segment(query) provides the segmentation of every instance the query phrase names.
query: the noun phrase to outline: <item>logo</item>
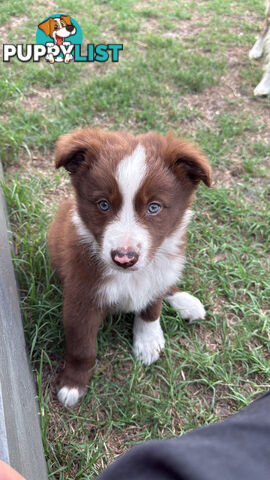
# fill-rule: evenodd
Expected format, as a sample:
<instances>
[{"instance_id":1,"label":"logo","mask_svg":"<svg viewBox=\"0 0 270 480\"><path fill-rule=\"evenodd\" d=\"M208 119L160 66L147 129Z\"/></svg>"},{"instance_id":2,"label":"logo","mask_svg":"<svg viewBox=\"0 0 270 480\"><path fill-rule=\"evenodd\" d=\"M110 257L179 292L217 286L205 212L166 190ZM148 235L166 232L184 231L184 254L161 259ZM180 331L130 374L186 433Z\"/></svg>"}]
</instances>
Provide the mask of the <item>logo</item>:
<instances>
[{"instance_id":1,"label":"logo","mask_svg":"<svg viewBox=\"0 0 270 480\"><path fill-rule=\"evenodd\" d=\"M47 48L47 53L45 57L46 60L51 63L58 62L63 62L68 63L74 60L74 56L71 52L73 51L75 45L81 45L83 38L81 29L77 22L69 16L62 15L58 16L55 15L47 18L42 22L38 26L36 34L36 43L39 45L45 45Z\"/></svg>"},{"instance_id":2,"label":"logo","mask_svg":"<svg viewBox=\"0 0 270 480\"><path fill-rule=\"evenodd\" d=\"M82 46L83 38L82 31L78 23L70 15L56 14L45 18L38 26L36 33L36 44L17 45L9 44L3 44L3 62L10 62L11 58L16 58L22 62L30 62L28 61L38 62L43 58L51 64L57 63L86 62L107 62L110 58L112 62L119 62L119 53L123 48L123 44L87 44L86 51L82 55Z\"/></svg>"}]
</instances>

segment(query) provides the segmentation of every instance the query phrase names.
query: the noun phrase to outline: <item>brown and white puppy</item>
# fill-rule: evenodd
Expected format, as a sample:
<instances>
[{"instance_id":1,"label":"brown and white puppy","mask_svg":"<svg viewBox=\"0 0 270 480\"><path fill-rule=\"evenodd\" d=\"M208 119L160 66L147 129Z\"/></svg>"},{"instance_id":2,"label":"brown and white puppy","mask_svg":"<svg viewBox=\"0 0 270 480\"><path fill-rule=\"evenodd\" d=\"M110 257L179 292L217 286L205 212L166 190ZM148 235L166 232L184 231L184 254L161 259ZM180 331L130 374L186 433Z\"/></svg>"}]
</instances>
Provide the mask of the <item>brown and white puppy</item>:
<instances>
[{"instance_id":1,"label":"brown and white puppy","mask_svg":"<svg viewBox=\"0 0 270 480\"><path fill-rule=\"evenodd\" d=\"M256 59L260 58L265 53L264 74L260 82L257 86L254 91L254 95L258 96L270 94L270 0L266 0L266 14L265 23L262 32L252 48L249 53L250 59Z\"/></svg>"},{"instance_id":2,"label":"brown and white puppy","mask_svg":"<svg viewBox=\"0 0 270 480\"><path fill-rule=\"evenodd\" d=\"M194 191L201 180L209 187L211 183L211 169L207 160L199 150L187 141L174 137L171 133L164 136L153 132L136 136L122 132L112 133L86 128L75 131L60 138L56 147L56 168L64 167L70 174L76 197L63 202L49 232L49 249L52 263L63 282L64 297L65 367L58 380L58 398L64 405L73 406L85 392L94 367L96 356L96 339L99 326L109 311L135 312L133 348L135 354L146 366L156 361L165 344L163 333L160 324L160 314L164 297L176 309L180 311L182 318L192 320L205 317L204 307L198 299L185 292L179 292L174 285L178 281L184 265L185 231L192 214L190 209Z\"/></svg>"}]
</instances>

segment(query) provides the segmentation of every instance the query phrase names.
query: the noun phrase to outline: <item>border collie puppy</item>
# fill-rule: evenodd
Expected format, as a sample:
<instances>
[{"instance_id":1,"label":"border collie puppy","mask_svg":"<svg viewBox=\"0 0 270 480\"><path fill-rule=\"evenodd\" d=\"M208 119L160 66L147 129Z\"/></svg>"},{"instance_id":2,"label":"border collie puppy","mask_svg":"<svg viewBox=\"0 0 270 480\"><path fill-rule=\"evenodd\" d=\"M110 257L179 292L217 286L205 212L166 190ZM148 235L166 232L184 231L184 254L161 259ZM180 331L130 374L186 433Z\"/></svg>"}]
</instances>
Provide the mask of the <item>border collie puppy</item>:
<instances>
[{"instance_id":1,"label":"border collie puppy","mask_svg":"<svg viewBox=\"0 0 270 480\"><path fill-rule=\"evenodd\" d=\"M51 260L63 284L64 298L65 366L58 379L58 400L67 406L74 406L86 391L87 385L92 375L96 357L96 339L99 326L108 312L134 312L133 347L134 353L146 366L156 361L165 345L160 319L163 298L179 312L183 318L191 321L205 317L205 310L200 301L188 293L178 291L175 285L178 281L184 265L185 231L192 214L190 209L194 192L200 180L209 187L211 183L211 168L206 158L195 146L186 141L175 137L170 133L165 136L152 132L136 136L123 132L108 133L98 129L84 128L60 137L56 147L56 168L63 167L69 172L76 196L63 202L50 228L48 240Z\"/></svg>"},{"instance_id":2,"label":"border collie puppy","mask_svg":"<svg viewBox=\"0 0 270 480\"><path fill-rule=\"evenodd\" d=\"M260 58L264 53L265 55L264 74L260 82L257 86L254 91L254 95L257 96L266 95L270 94L270 0L266 0L266 17L264 26L262 32L252 48L249 53L249 59L256 59Z\"/></svg>"}]
</instances>

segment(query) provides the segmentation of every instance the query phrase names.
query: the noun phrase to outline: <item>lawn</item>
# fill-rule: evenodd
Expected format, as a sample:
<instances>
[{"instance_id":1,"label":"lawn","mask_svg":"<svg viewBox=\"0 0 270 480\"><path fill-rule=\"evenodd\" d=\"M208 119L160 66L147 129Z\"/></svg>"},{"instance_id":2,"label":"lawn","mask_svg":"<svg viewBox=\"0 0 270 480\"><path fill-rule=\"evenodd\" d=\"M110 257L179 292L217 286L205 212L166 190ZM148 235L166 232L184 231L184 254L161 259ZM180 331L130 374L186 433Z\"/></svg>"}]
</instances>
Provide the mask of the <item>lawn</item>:
<instances>
[{"instance_id":1,"label":"lawn","mask_svg":"<svg viewBox=\"0 0 270 480\"><path fill-rule=\"evenodd\" d=\"M33 2L29 0L0 3L0 30L3 43L34 43L37 24L50 14L65 12L75 18L82 28L85 43L124 43L119 63L54 65L41 63L0 62L0 145L6 180L4 189L8 201L14 241L14 264L20 286L22 311L28 349L37 384L43 440L50 480L94 480L107 464L135 444L150 439L167 438L224 418L246 405L270 387L269 308L270 288L269 247L270 225L270 148L269 135L270 97L255 98L252 93L262 74L261 62L249 62L248 53L262 24L265 3L261 0L218 1L150 0L143 2L127 0ZM70 194L69 178L65 172L55 172L53 149L57 136L84 125L101 127L107 130L127 129L137 133L154 129L163 133L171 130L200 144L213 166L214 185L211 190L200 185L194 207L195 214L189 228L187 262L180 288L199 297L207 309L206 321L189 325L164 302L162 324L166 338L166 348L156 364L145 368L132 355L132 316L108 317L99 331L96 371L83 402L73 410L64 409L56 400L54 386L55 377L63 362L62 298L61 288L49 264L46 242L46 232L60 200Z\"/></svg>"}]
</instances>

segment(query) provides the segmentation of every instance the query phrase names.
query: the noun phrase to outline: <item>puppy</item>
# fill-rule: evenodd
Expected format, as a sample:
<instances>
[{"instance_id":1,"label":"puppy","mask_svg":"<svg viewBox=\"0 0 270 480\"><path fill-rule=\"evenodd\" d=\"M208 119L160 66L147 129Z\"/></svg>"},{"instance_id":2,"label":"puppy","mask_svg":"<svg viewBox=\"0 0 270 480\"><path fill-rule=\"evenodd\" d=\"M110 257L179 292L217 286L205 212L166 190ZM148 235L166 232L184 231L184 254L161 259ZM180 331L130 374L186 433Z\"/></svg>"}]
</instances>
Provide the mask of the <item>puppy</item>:
<instances>
[{"instance_id":1,"label":"puppy","mask_svg":"<svg viewBox=\"0 0 270 480\"><path fill-rule=\"evenodd\" d=\"M254 91L254 95L257 96L270 94L270 0L266 0L266 17L264 27L261 34L250 51L249 56L250 59L257 59L261 57L265 52L265 63L264 68L265 72L260 82L257 86Z\"/></svg>"},{"instance_id":2,"label":"puppy","mask_svg":"<svg viewBox=\"0 0 270 480\"><path fill-rule=\"evenodd\" d=\"M65 367L58 380L58 400L67 406L74 406L85 392L94 367L96 356L96 339L99 326L108 312L134 312L133 347L135 356L148 366L157 360L166 343L159 320L164 297L183 317L191 321L205 317L205 309L198 299L185 292L180 292L175 286L184 267L185 231L192 214L190 209L194 192L200 180L209 187L211 183L211 168L206 158L196 147L184 140L176 138L170 133L165 136L153 132L136 136L124 132L112 133L84 128L59 138L56 148L56 168L63 167L68 171L75 191L75 197L63 202L49 231L48 240L51 262L63 283L64 299Z\"/></svg>"},{"instance_id":3,"label":"puppy","mask_svg":"<svg viewBox=\"0 0 270 480\"><path fill-rule=\"evenodd\" d=\"M54 44L59 46L64 45L66 46L70 44L70 42L66 42L66 39L72 35L76 35L76 29L71 22L70 16L61 15L60 18L53 18L51 17L37 26L44 32L46 36L49 36L53 39L54 43L49 42L45 45L49 46L53 46ZM47 54L46 58L50 63L54 63L54 61L63 62L63 58L59 56L55 60L53 54ZM68 53L65 56L65 63L69 63L73 58L72 54Z\"/></svg>"}]
</instances>

